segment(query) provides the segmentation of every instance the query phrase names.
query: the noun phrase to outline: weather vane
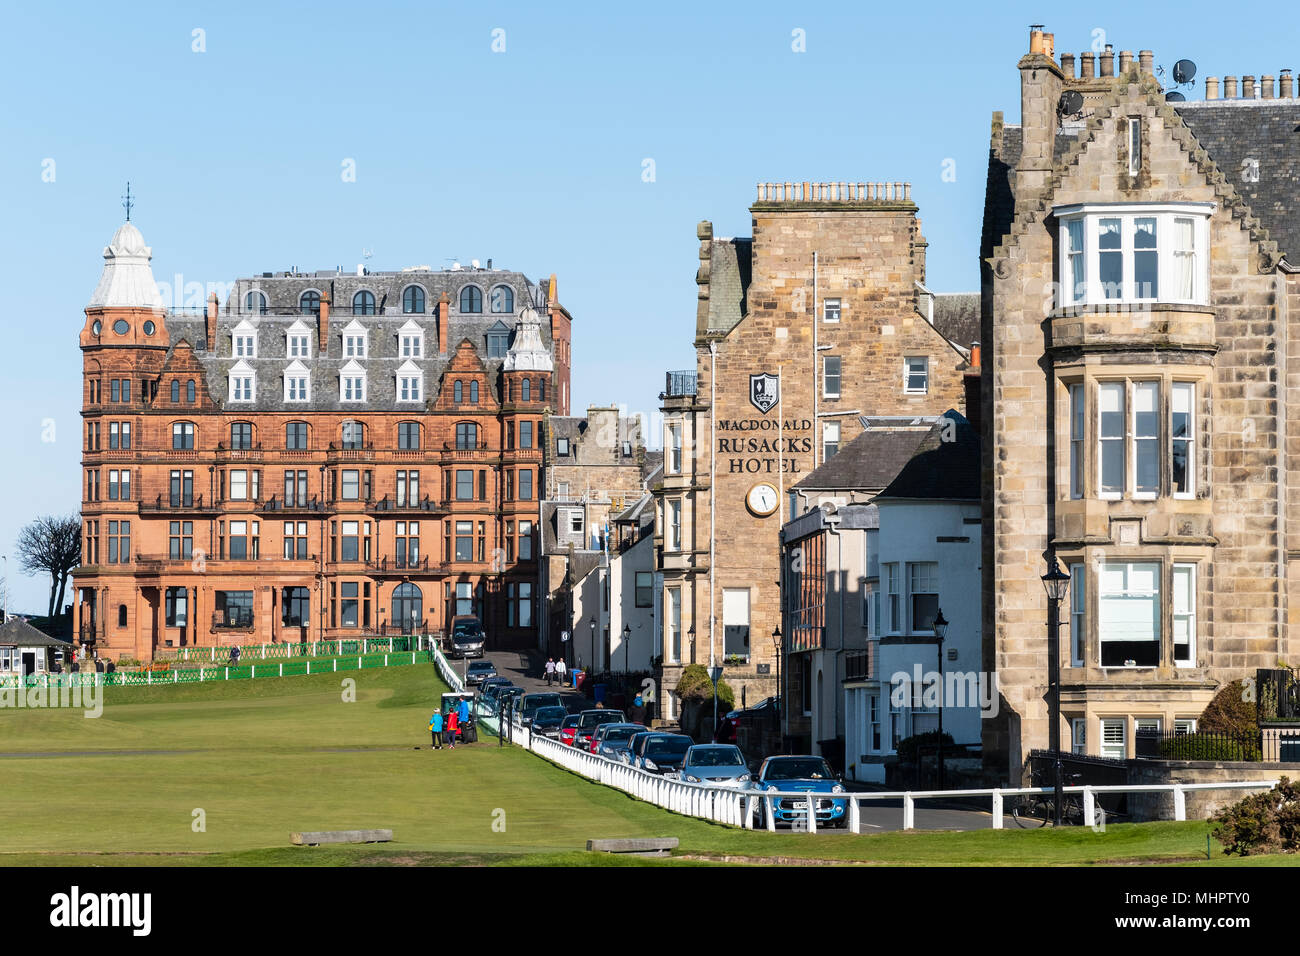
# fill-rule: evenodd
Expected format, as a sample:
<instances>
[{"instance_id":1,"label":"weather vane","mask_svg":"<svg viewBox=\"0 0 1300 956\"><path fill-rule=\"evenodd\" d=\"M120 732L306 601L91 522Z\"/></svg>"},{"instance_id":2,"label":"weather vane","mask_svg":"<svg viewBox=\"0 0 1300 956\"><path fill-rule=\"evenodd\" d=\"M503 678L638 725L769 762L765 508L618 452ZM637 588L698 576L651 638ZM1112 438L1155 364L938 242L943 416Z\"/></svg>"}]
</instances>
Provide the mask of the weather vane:
<instances>
[{"instance_id":1,"label":"weather vane","mask_svg":"<svg viewBox=\"0 0 1300 956\"><path fill-rule=\"evenodd\" d=\"M126 211L126 219L129 223L131 210L133 204L130 189L130 184L128 180L125 197L124 195L122 204Z\"/></svg>"}]
</instances>

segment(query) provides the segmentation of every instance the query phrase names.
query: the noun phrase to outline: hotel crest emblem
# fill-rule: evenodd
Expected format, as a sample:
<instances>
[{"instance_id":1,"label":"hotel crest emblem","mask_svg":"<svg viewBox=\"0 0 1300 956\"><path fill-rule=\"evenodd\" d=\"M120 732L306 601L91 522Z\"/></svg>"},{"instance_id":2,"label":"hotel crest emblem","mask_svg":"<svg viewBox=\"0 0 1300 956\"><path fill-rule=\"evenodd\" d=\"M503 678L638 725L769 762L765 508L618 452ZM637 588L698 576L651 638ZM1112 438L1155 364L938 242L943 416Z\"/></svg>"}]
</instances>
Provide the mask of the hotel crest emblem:
<instances>
[{"instance_id":1,"label":"hotel crest emblem","mask_svg":"<svg viewBox=\"0 0 1300 956\"><path fill-rule=\"evenodd\" d=\"M777 376L769 373L758 373L750 376L750 401L763 415L776 405L779 399L779 380Z\"/></svg>"}]
</instances>

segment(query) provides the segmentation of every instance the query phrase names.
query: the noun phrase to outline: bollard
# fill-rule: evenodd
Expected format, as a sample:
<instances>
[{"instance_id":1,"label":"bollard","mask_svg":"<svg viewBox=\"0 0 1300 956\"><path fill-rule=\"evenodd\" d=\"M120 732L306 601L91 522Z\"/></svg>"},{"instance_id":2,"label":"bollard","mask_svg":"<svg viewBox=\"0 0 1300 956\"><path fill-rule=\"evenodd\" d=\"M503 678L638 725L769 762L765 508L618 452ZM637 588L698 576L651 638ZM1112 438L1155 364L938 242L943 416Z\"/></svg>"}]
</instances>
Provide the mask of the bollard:
<instances>
[{"instance_id":1,"label":"bollard","mask_svg":"<svg viewBox=\"0 0 1300 956\"><path fill-rule=\"evenodd\" d=\"M903 825L903 830L911 830L915 828L915 808L914 801L910 792L903 793L903 810L904 814Z\"/></svg>"},{"instance_id":2,"label":"bollard","mask_svg":"<svg viewBox=\"0 0 1300 956\"><path fill-rule=\"evenodd\" d=\"M993 829L1003 829L1003 796L1000 789L994 789L992 795L992 816L993 820L992 825Z\"/></svg>"}]
</instances>

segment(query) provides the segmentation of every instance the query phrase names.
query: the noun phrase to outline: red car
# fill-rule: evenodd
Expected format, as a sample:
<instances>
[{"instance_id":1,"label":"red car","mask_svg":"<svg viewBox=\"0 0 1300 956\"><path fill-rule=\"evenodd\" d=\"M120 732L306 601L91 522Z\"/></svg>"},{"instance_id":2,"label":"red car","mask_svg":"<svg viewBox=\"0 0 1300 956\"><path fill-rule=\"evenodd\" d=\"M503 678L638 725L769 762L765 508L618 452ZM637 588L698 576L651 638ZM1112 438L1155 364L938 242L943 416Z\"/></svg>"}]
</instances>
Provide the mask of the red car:
<instances>
[{"instance_id":1,"label":"red car","mask_svg":"<svg viewBox=\"0 0 1300 956\"><path fill-rule=\"evenodd\" d=\"M580 715L572 714L564 718L560 726L559 733L559 741L563 744L570 746L574 746L574 741L577 731Z\"/></svg>"}]
</instances>

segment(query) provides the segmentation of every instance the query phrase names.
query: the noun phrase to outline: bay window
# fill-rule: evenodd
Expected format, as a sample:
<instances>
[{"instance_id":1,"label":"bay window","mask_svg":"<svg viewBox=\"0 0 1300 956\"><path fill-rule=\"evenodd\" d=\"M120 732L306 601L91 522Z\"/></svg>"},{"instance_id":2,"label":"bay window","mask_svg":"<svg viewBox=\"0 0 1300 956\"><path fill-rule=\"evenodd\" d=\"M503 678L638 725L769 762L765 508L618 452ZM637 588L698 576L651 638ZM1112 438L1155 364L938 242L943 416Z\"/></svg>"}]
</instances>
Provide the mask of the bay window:
<instances>
[{"instance_id":1,"label":"bay window","mask_svg":"<svg viewBox=\"0 0 1300 956\"><path fill-rule=\"evenodd\" d=\"M1120 497L1124 489L1124 476L1125 442L1124 423L1125 387L1123 382L1112 382L1099 385L1098 422L1098 436L1099 488L1101 497Z\"/></svg>"},{"instance_id":2,"label":"bay window","mask_svg":"<svg viewBox=\"0 0 1300 956\"><path fill-rule=\"evenodd\" d=\"M1196 586L1195 565L1177 563L1173 568L1173 595L1172 606L1173 628L1173 657L1175 666L1190 667L1195 666L1196 650L1195 643L1196 621Z\"/></svg>"},{"instance_id":3,"label":"bay window","mask_svg":"<svg viewBox=\"0 0 1300 956\"><path fill-rule=\"evenodd\" d=\"M1138 498L1155 498L1159 484L1159 417L1157 408L1159 387L1157 382L1139 382L1133 384L1133 412L1132 422L1133 444L1133 480L1134 496Z\"/></svg>"},{"instance_id":4,"label":"bay window","mask_svg":"<svg viewBox=\"0 0 1300 956\"><path fill-rule=\"evenodd\" d=\"M1102 667L1136 666L1156 667L1160 660L1160 565L1156 563L1108 563L1102 566L1099 577L1098 623Z\"/></svg>"},{"instance_id":5,"label":"bay window","mask_svg":"<svg viewBox=\"0 0 1300 956\"><path fill-rule=\"evenodd\" d=\"M1070 581L1070 602L1071 666L1078 667L1084 666L1086 658L1086 588L1085 565L1072 563L1069 567Z\"/></svg>"},{"instance_id":6,"label":"bay window","mask_svg":"<svg viewBox=\"0 0 1300 956\"><path fill-rule=\"evenodd\" d=\"M1172 440L1171 460L1172 464L1172 488L1175 498L1191 498L1195 496L1194 440L1195 436L1193 410L1195 387L1193 383L1177 382L1172 386L1170 431Z\"/></svg>"},{"instance_id":7,"label":"bay window","mask_svg":"<svg viewBox=\"0 0 1300 956\"><path fill-rule=\"evenodd\" d=\"M1059 280L1062 306L1163 302L1201 304L1207 301L1208 219L1214 205L1207 203L1177 203L1155 205L1081 204L1059 207L1054 210L1061 224Z\"/></svg>"}]
</instances>

